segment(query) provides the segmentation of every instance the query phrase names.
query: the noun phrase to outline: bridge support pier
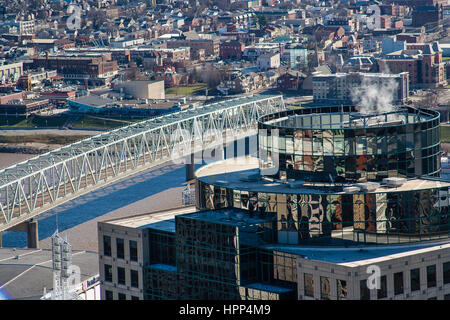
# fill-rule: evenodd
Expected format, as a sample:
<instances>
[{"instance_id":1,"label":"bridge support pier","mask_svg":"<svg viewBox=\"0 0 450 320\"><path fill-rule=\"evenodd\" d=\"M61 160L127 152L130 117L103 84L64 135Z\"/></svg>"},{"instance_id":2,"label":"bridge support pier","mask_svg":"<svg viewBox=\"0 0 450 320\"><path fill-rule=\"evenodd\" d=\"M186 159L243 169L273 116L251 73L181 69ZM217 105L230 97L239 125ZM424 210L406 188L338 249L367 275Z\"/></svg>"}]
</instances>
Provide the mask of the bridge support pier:
<instances>
[{"instance_id":1,"label":"bridge support pier","mask_svg":"<svg viewBox=\"0 0 450 320\"><path fill-rule=\"evenodd\" d=\"M38 222L33 220L29 221L26 221L11 228L7 230L9 231L22 232L26 232L27 234L27 247L30 248L38 248L39 246L38 233Z\"/></svg>"},{"instance_id":2,"label":"bridge support pier","mask_svg":"<svg viewBox=\"0 0 450 320\"><path fill-rule=\"evenodd\" d=\"M195 172L195 167L194 158L195 154L193 152L190 156L190 162L189 162L185 164L186 172L186 181L190 181L194 179L195 177L194 170Z\"/></svg>"}]
</instances>

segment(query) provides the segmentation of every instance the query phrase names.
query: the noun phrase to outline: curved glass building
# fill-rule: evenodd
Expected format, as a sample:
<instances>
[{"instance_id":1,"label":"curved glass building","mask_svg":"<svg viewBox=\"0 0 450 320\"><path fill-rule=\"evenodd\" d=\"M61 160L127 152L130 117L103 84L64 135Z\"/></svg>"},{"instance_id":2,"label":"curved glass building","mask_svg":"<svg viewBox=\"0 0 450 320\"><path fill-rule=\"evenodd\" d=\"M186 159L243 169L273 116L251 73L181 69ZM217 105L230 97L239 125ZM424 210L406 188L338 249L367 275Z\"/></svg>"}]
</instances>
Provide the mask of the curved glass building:
<instances>
[{"instance_id":1,"label":"curved glass building","mask_svg":"<svg viewBox=\"0 0 450 320\"><path fill-rule=\"evenodd\" d=\"M347 245L400 243L447 238L450 230L449 209L450 183L439 180L440 160L439 112L405 107L384 114L361 114L352 107L324 107L318 108L289 110L263 116L258 122L259 158L234 159L210 164L197 171L199 196L197 206L201 209L208 210L228 208L243 209L252 214L263 216L273 216L276 220L273 226L277 243Z\"/></svg>"},{"instance_id":2,"label":"curved glass building","mask_svg":"<svg viewBox=\"0 0 450 320\"><path fill-rule=\"evenodd\" d=\"M408 107L382 114L363 114L356 112L355 107L329 107L289 110L264 116L259 120L259 147L265 157L261 157L259 166L262 170L276 167L277 171L270 175L277 178L288 178L321 181L379 181L387 177L396 177L411 178L424 175L439 176L440 168L440 148L439 113L431 110L421 110Z\"/></svg>"}]
</instances>

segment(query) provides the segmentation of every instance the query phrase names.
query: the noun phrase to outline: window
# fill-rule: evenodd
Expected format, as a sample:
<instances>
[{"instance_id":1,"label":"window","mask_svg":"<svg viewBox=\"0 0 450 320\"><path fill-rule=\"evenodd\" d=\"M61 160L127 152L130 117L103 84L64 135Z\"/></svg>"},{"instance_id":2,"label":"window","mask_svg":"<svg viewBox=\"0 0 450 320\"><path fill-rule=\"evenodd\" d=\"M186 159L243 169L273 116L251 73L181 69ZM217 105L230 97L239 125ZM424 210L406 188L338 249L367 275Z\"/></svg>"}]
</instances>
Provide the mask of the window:
<instances>
[{"instance_id":1,"label":"window","mask_svg":"<svg viewBox=\"0 0 450 320\"><path fill-rule=\"evenodd\" d=\"M126 300L126 295L122 293L119 293L118 296L118 300Z\"/></svg>"},{"instance_id":2,"label":"window","mask_svg":"<svg viewBox=\"0 0 450 320\"><path fill-rule=\"evenodd\" d=\"M377 299L380 299L387 298L387 279L386 275L382 276L381 275L380 282L380 289L377 289Z\"/></svg>"},{"instance_id":3,"label":"window","mask_svg":"<svg viewBox=\"0 0 450 320\"><path fill-rule=\"evenodd\" d=\"M138 271L136 270L130 270L131 287L138 288L139 286L139 280Z\"/></svg>"},{"instance_id":4,"label":"window","mask_svg":"<svg viewBox=\"0 0 450 320\"><path fill-rule=\"evenodd\" d=\"M139 300L139 297L135 296L131 296L131 300Z\"/></svg>"},{"instance_id":5,"label":"window","mask_svg":"<svg viewBox=\"0 0 450 320\"><path fill-rule=\"evenodd\" d=\"M397 272L399 273L394 273L394 294L396 295L403 294L404 290L403 277L403 272Z\"/></svg>"},{"instance_id":6,"label":"window","mask_svg":"<svg viewBox=\"0 0 450 320\"><path fill-rule=\"evenodd\" d=\"M420 290L420 270L418 267L417 269L413 269L410 271L411 283L411 292Z\"/></svg>"},{"instance_id":7,"label":"window","mask_svg":"<svg viewBox=\"0 0 450 320\"><path fill-rule=\"evenodd\" d=\"M122 259L124 259L124 240L120 238L117 238L116 240L117 254L117 258Z\"/></svg>"},{"instance_id":8,"label":"window","mask_svg":"<svg viewBox=\"0 0 450 320\"><path fill-rule=\"evenodd\" d=\"M138 261L137 244L137 242L132 240L129 241L130 251L130 260L133 261Z\"/></svg>"},{"instance_id":9,"label":"window","mask_svg":"<svg viewBox=\"0 0 450 320\"><path fill-rule=\"evenodd\" d=\"M347 285L345 280L341 280L337 279L337 285L336 283L337 289L337 300L346 300L347 296Z\"/></svg>"},{"instance_id":10,"label":"window","mask_svg":"<svg viewBox=\"0 0 450 320\"><path fill-rule=\"evenodd\" d=\"M105 300L113 300L113 292L108 290L105 290Z\"/></svg>"},{"instance_id":11,"label":"window","mask_svg":"<svg viewBox=\"0 0 450 320\"><path fill-rule=\"evenodd\" d=\"M444 296L444 300L450 300L450 294L445 294Z\"/></svg>"},{"instance_id":12,"label":"window","mask_svg":"<svg viewBox=\"0 0 450 320\"><path fill-rule=\"evenodd\" d=\"M427 266L427 288L431 288L436 286L436 265L429 265L431 266Z\"/></svg>"},{"instance_id":13,"label":"window","mask_svg":"<svg viewBox=\"0 0 450 320\"><path fill-rule=\"evenodd\" d=\"M360 280L360 300L370 300L370 292L367 286L367 281L365 278L364 280Z\"/></svg>"},{"instance_id":14,"label":"window","mask_svg":"<svg viewBox=\"0 0 450 320\"><path fill-rule=\"evenodd\" d=\"M126 284L125 275L125 269L121 267L119 267L117 268L118 278L118 284L126 285L124 284Z\"/></svg>"},{"instance_id":15,"label":"window","mask_svg":"<svg viewBox=\"0 0 450 320\"><path fill-rule=\"evenodd\" d=\"M111 256L111 237L109 236L104 235L103 237L103 241L104 255L107 256Z\"/></svg>"},{"instance_id":16,"label":"window","mask_svg":"<svg viewBox=\"0 0 450 320\"><path fill-rule=\"evenodd\" d=\"M450 262L445 262L447 263L443 263L443 280L444 284L446 284L450 283Z\"/></svg>"},{"instance_id":17,"label":"window","mask_svg":"<svg viewBox=\"0 0 450 320\"><path fill-rule=\"evenodd\" d=\"M314 297L314 288L313 275L305 273L304 276L304 283L305 293L304 291L305 296Z\"/></svg>"},{"instance_id":18,"label":"window","mask_svg":"<svg viewBox=\"0 0 450 320\"><path fill-rule=\"evenodd\" d=\"M110 282L112 282L112 266L107 264L104 265L105 277L105 281Z\"/></svg>"},{"instance_id":19,"label":"window","mask_svg":"<svg viewBox=\"0 0 450 320\"><path fill-rule=\"evenodd\" d=\"M321 299L324 300L329 300L330 298L330 282L328 277L322 277L321 275L320 279L321 285Z\"/></svg>"}]
</instances>

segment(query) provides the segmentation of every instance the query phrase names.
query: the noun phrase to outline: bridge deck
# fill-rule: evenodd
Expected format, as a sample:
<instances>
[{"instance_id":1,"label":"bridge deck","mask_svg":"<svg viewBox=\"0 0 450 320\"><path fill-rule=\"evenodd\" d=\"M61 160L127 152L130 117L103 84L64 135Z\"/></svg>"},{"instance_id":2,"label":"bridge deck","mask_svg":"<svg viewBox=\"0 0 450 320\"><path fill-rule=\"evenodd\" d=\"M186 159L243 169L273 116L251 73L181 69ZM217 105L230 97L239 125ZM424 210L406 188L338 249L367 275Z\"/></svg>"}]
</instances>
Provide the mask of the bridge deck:
<instances>
[{"instance_id":1,"label":"bridge deck","mask_svg":"<svg viewBox=\"0 0 450 320\"><path fill-rule=\"evenodd\" d=\"M91 137L24 161L0 171L0 231L6 230L62 203L132 174L164 162L186 156L199 148L203 149L221 141L224 136L241 137L254 132L258 118L264 114L278 111L285 108L282 96L266 96L256 95L227 100L150 119Z\"/></svg>"}]
</instances>

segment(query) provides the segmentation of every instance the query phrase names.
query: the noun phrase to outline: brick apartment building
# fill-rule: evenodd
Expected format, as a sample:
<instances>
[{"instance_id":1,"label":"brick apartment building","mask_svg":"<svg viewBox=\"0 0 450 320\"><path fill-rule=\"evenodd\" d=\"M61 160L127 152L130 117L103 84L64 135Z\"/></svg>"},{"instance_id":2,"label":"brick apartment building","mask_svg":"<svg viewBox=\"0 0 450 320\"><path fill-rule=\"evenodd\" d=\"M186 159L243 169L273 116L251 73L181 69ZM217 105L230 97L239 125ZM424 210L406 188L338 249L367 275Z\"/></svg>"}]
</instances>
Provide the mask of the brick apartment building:
<instances>
[{"instance_id":1,"label":"brick apartment building","mask_svg":"<svg viewBox=\"0 0 450 320\"><path fill-rule=\"evenodd\" d=\"M304 79L307 77L302 73L298 71L288 71L282 75L278 77L277 82L277 89L283 91L296 91L300 89Z\"/></svg>"},{"instance_id":2,"label":"brick apartment building","mask_svg":"<svg viewBox=\"0 0 450 320\"><path fill-rule=\"evenodd\" d=\"M380 13L384 15L395 16L404 16L406 11L404 6L402 6L391 4L382 4L384 5L380 5Z\"/></svg>"},{"instance_id":3,"label":"brick apartment building","mask_svg":"<svg viewBox=\"0 0 450 320\"><path fill-rule=\"evenodd\" d=\"M220 46L220 58L223 59L231 59L240 60L245 49L245 45L242 42L234 40L228 40L226 41L221 43Z\"/></svg>"},{"instance_id":4,"label":"brick apartment building","mask_svg":"<svg viewBox=\"0 0 450 320\"><path fill-rule=\"evenodd\" d=\"M205 51L205 56L211 56L218 57L220 54L220 39L198 39L194 40L173 40L167 41L167 48L191 47L191 58L197 56L198 56L198 51L202 49Z\"/></svg>"},{"instance_id":5,"label":"brick apartment building","mask_svg":"<svg viewBox=\"0 0 450 320\"><path fill-rule=\"evenodd\" d=\"M106 84L112 77L118 73L118 66L117 61L112 60L112 56L110 53L98 54L84 54L62 55L48 55L45 57L40 57L33 59L33 67L35 68L56 69L59 75L63 76L67 80L87 80L92 83Z\"/></svg>"},{"instance_id":6,"label":"brick apartment building","mask_svg":"<svg viewBox=\"0 0 450 320\"><path fill-rule=\"evenodd\" d=\"M447 81L446 80L445 65L442 60L442 50L437 42L430 44L416 43L406 44L406 50L399 52L394 52L377 59L379 70L389 70L389 72L394 73L409 72L409 79L411 88L431 88L446 85Z\"/></svg>"}]
</instances>

